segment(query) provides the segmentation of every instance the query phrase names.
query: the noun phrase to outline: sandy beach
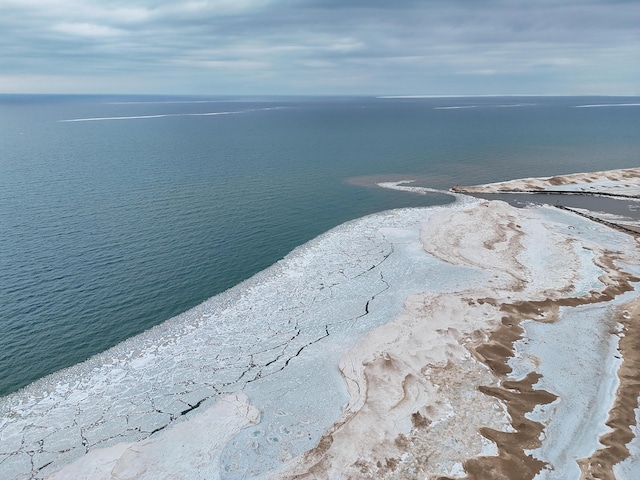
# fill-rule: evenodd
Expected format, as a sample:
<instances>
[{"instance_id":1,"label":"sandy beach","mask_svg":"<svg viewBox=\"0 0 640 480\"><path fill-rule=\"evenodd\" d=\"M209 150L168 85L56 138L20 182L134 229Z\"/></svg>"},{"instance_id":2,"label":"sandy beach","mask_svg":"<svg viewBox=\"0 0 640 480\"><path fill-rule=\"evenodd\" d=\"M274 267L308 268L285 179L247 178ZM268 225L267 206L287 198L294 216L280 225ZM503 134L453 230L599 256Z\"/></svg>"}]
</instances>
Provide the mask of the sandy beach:
<instances>
[{"instance_id":1,"label":"sandy beach","mask_svg":"<svg viewBox=\"0 0 640 480\"><path fill-rule=\"evenodd\" d=\"M512 180L475 186L454 186L451 191L465 193L482 193L515 192L530 191L528 192L549 191L575 192L638 197L640 193L640 187L637 182L640 174L640 168L623 169L570 174L550 177L530 178Z\"/></svg>"},{"instance_id":2,"label":"sandy beach","mask_svg":"<svg viewBox=\"0 0 640 480\"><path fill-rule=\"evenodd\" d=\"M0 400L0 477L15 479L151 479L160 478L379 479L636 479L640 474L639 408L640 342L640 251L636 236L552 206L516 208L504 202L475 199L462 193L568 188L634 196L640 192L640 168L454 188L456 202L447 206L386 212L347 223L298 248L278 264L232 290L80 366L74 367ZM382 186L418 192L430 190L394 182Z\"/></svg>"}]
</instances>

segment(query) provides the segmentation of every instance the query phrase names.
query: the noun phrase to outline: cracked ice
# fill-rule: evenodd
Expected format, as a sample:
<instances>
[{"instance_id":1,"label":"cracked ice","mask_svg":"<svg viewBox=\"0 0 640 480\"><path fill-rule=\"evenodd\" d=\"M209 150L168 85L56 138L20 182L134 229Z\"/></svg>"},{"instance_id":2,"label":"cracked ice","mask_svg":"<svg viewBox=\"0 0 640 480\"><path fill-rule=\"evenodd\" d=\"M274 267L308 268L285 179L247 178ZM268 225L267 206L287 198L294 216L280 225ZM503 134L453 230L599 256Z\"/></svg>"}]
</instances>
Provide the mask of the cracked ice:
<instances>
[{"instance_id":1,"label":"cracked ice","mask_svg":"<svg viewBox=\"0 0 640 480\"><path fill-rule=\"evenodd\" d=\"M419 226L425 211L418 209L382 213L347 223L296 249L283 260L240 285L143 334L133 338L81 364L48 377L0 401L0 470L3 478L42 478L92 450L143 441L214 405L230 394L245 393L260 411L261 421L258 428L242 430L229 444L221 446L222 478L261 474L312 447L337 417L348 398L337 366L340 355L371 330L401 312L403 298L419 284L413 255L394 255L395 249L419 250Z\"/></svg>"}]
</instances>

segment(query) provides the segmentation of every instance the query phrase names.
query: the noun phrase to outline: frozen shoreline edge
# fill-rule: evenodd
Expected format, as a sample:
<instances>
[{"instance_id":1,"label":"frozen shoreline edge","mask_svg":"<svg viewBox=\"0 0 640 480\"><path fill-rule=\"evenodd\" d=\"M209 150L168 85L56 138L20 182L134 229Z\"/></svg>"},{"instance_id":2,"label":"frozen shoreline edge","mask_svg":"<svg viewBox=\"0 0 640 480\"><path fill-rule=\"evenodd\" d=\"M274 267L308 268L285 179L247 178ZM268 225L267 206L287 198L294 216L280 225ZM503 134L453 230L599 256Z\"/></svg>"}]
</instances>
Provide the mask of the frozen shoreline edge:
<instances>
[{"instance_id":1,"label":"frozen shoreline edge","mask_svg":"<svg viewBox=\"0 0 640 480\"><path fill-rule=\"evenodd\" d=\"M536 311L545 313L542 322L558 321L557 305L587 305L609 300L626 291L631 291L632 299L635 295L631 282L638 282L637 276L617 270L614 266L616 261L624 261L624 255L618 257L602 251L603 256L597 261L608 273L600 277L602 287L592 291L592 295L573 297L561 295L555 300L549 298L542 300L508 302L512 305L505 310L506 304L501 304L499 309L513 312L502 319L502 325L490 333L489 337L470 349L472 353L491 368L494 373L503 378L494 385L478 387L483 393L501 400L502 405L508 408L512 430L480 428L483 436L492 440L498 445L499 452L474 458L470 452L466 452L467 458L453 465L448 472L442 469L443 459L436 460L441 471L429 471L423 463L404 465L408 451L398 457L398 450L377 451L372 445L357 455L352 452L351 456L342 452L349 451L349 438L369 438L366 434L341 436L344 423L352 422L351 418L341 421L335 430L327 433L333 438L328 447L320 445L315 453L308 454L299 463L284 470L283 478L321 478L325 477L354 478L362 477L393 478L396 474L410 479L417 474L431 478L472 478L479 474L483 478L502 478L505 474L510 478L574 478L566 475L566 465L553 465L539 449L543 444L541 438L545 425L526 419L527 412L535 406L553 402L557 397L551 393L536 387L541 377L534 369L525 378L511 378L507 360L514 355L513 346L526 332L519 326L523 319L531 318L538 322ZM595 428L593 440L597 446L600 435L605 433L603 448L596 449L591 457L579 460L581 470L575 478L592 478L584 476L589 474L612 475L617 464L627 458L629 454L620 454L620 448L625 449L624 444L634 437L627 434L633 430L634 424L622 426L613 419L615 427L613 432L609 434L606 426L589 425L588 428ZM615 418L634 416L640 392L633 388L637 385L622 376L622 385L611 399L613 406L610 414ZM636 353L627 348L618 349L635 364ZM414 422L414 428L408 430L411 434L411 445L416 441L418 426ZM637 265L637 243L631 242L631 255ZM625 400L619 401L625 382L627 391ZM447 235L440 238L446 244L446 238L457 235L450 230ZM405 437L405 432L395 431L396 439ZM624 327L637 331L640 327L636 321L633 326ZM495 302L496 299L481 299L481 304ZM598 339L603 339L612 332L605 332ZM565 443L570 443L572 438L563 437ZM437 436L433 443L440 444ZM580 420L579 414L575 413L576 420ZM335 446L336 437L341 441ZM446 257L449 252L440 252ZM391 452L397 455L385 456ZM415 188L406 186L401 189ZM458 259L450 258L453 263ZM615 370L608 373L615 375ZM414 370L411 374L419 374ZM619 406L625 404L626 409Z\"/></svg>"},{"instance_id":2,"label":"frozen shoreline edge","mask_svg":"<svg viewBox=\"0 0 640 480\"><path fill-rule=\"evenodd\" d=\"M363 407L366 405L366 401L358 400L356 396L352 393L363 385L363 374L366 378L366 373L359 367L352 369L350 374L344 375L349 369L349 365L344 360L340 363L344 378L347 379L347 384L350 389L352 394L350 402L346 408L348 410L354 415L352 417L348 418L346 422L342 421L334 426L329 432L331 435L331 445L335 442L337 446L339 443L335 441L338 436L332 436L335 434L344 433L347 428L345 427L357 424L351 420L355 417L357 413L362 411ZM445 351L448 347L450 349L449 354L458 359L462 358L465 359L465 364L466 366L462 369L467 368L467 373L472 372L485 372L480 375L489 381L497 384L495 379L489 379L490 375L486 368L481 366L477 358L475 360L472 355L468 355L469 350L465 350L462 347L461 339L464 340L464 331L461 335L462 327L458 328L457 333L453 331L454 327L446 322L441 325L441 329L446 330ZM373 337L373 347L370 342L367 348L363 347L362 343L355 348L356 351L361 351L359 359L362 365L377 365L382 362L381 366L386 362L393 359L395 357L387 355L387 357L377 355L381 353L381 346L385 346L383 350L388 350L389 345L387 340L384 336L380 338L381 332L385 332L385 328L388 334L388 328L394 328L398 325L393 323L392 319L387 319L390 321L377 329L372 331L368 334L367 338ZM420 424L424 421L429 420L428 415L434 415L426 410L419 410L424 407L418 407L415 411L411 411L413 407L410 408L406 406L404 407L409 409L397 417L397 421L404 424L401 429L402 433L394 432L398 435L403 435L408 438L405 432L410 432L414 429L421 427L425 426ZM499 309L496 311L496 305L493 306L484 300L490 296L490 292L488 291L481 291L482 295L478 295L479 292L476 292L474 304L469 306L477 307L481 306L482 311L486 310L487 315L494 315L493 322L494 327L498 325L499 317ZM392 474L397 473L398 464L394 466L395 460L391 462L386 461L386 457L381 457L383 451L376 452L374 448L371 453L378 456L378 461L383 460L380 467L376 465L375 460L369 468L378 468L377 474ZM191 315L202 312L207 301L203 304L167 322L173 322L166 326L171 328L168 330L164 330L165 335L172 328L181 329L181 323L187 318L191 318ZM498 216L493 217L489 217L490 219L497 220L497 224L501 228L497 228L494 232L497 236L505 233L502 231L504 226L500 222L514 213L509 210L501 206L496 210L490 207L490 210ZM262 272L261 272L251 279L247 281L251 286L251 282L255 282L254 285L260 283L261 280L271 275L277 275L282 273L282 263L280 262ZM239 299L238 297L242 297L241 290L232 288L233 292L229 291L222 294L222 297L216 297L219 301L220 307L223 311L226 306L233 303ZM490 339L487 336L483 337L483 331L485 335L490 335L485 326L484 328L475 329L467 334L472 336L466 339L474 345L480 345ZM319 242L328 235L337 235L341 232L349 228L358 222L361 222L362 218L340 226L313 240L309 244L305 244L304 248L311 247L313 242ZM229 432L235 432L242 428L242 426L238 427L237 425L253 425L257 420L255 415L243 416L241 413L237 418L238 422ZM218 401L209 406L210 409L219 408L220 399L224 399L225 403L227 401L233 403L235 402L239 408L247 402L242 398L237 396L233 398L228 396L218 397ZM462 464L459 460L449 462L449 471L441 473L441 475L457 475L462 474L460 469ZM495 457L496 451L492 451L491 447L484 441L482 436L480 436L474 440L476 443L474 448L480 448L480 452L492 452ZM507 289L504 285L500 288L505 292L513 288L512 282L522 281L522 279L512 278L508 278L508 272L498 271L499 276L504 276L501 281L506 282L510 285ZM503 423L501 426L500 422L504 419L504 412L496 417L495 415L490 415L487 419L488 422L494 422L494 428L507 428ZM463 306L457 304L460 300L460 292L454 292L448 301L453 303L443 308L451 308L455 307L459 311ZM291 468L304 470L304 461L308 462L310 457L309 454L305 454L307 459L302 459L303 461L292 461L286 468L291 469ZM325 456L322 458L331 458L332 462L327 463L330 469L336 469L339 462L333 457L326 457L327 451L331 455L330 448L328 448L324 451L320 453ZM471 258L475 263L474 268L482 267L491 271L491 265L481 259L475 259ZM115 348L121 347L125 350L140 347L133 340L127 341ZM316 466L322 463L322 459L317 456L319 452L316 447L315 451L309 451L313 453L311 456L316 455L315 459L316 459L315 463L311 462ZM483 406L498 405L497 409L504 408L504 403L496 402L490 400L489 403L484 402ZM443 245L446 245L448 240L451 238L451 232L448 231L447 235L442 235L439 237ZM178 429L178 426L187 424L188 422L193 421L201 417L204 413L192 416L190 420L178 424L174 429ZM446 257L449 253L441 251L435 251L429 252L433 255L438 256L442 258ZM471 200L467 206L469 210L474 206L473 208L477 208L477 205L483 204L485 202L479 202ZM285 477L285 478L292 473L290 469L288 473L286 470L278 473L278 478ZM508 238L508 242L513 238L523 236L514 231L511 232L507 234L513 236ZM503 253L507 256L503 258L513 257L514 251L505 250ZM172 430L166 430L153 438L159 439ZM318 471L315 473L308 471L310 478L323 478L320 476L316 476ZM413 300L409 300L409 304L417 302L419 303L423 301L412 296ZM208 452L207 455L211 455L212 460L219 458L219 451L217 458L215 453ZM440 212L445 211L449 212L453 210L449 207L444 207L439 209ZM637 260L637 252L633 252L631 255L633 261ZM356 478L354 477L349 477L348 469L341 472L346 475L345 478ZM375 214L369 217L371 218L385 216L385 214ZM459 206L458 213L466 211L465 210L464 206ZM390 405L383 406L382 411L389 411ZM371 422L371 418L367 421L365 421L361 424L366 428L367 424ZM400 357L397 358L406 364L408 359ZM95 358L88 361L99 362L100 358ZM363 433L362 429L358 430L356 427L355 433ZM298 249L287 256L284 261L295 253ZM421 401L422 396L417 395L417 401ZM94 367L92 364L85 365L90 369ZM49 378L42 381L43 382L50 381L51 377L46 377ZM428 210L433 212L433 209L418 209L421 210ZM111 466L112 459L106 464ZM38 384L37 388L41 388L43 384ZM36 385L33 385L27 388L36 388ZM326 434L322 439L330 438ZM7 459L0 457L0 462ZM2 425L0 425L0 435L2 432ZM242 284L244 289L249 285ZM129 466L136 462L128 462ZM485 303L479 303L479 300L483 300ZM350 350L348 355L352 355L352 350ZM351 360L351 366L356 364ZM0 463L0 472L2 469L2 463ZM90 467L92 468L96 467L95 463ZM91 455L84 457L88 460ZM209 312L209 315L214 315L215 313ZM360 464L359 468L364 468L364 466ZM421 332L424 334L429 334L429 332ZM28 393L23 391L22 391L16 393ZM214 479L215 477L215 472L212 472ZM224 438L231 438L232 434L229 434L229 437ZM395 442L395 438L401 438L397 436L393 438ZM337 470L331 470L336 474ZM477 265L478 263L482 264L484 262L484 265ZM412 321L406 317L405 320ZM474 339L473 335L479 337ZM464 222L459 224L460 225L466 224ZM438 352L439 355L444 353L442 352ZM421 388L426 386L423 383ZM423 247L425 247L425 242L423 242ZM229 415L231 419L234 415ZM403 315L407 316L406 311ZM420 415L415 416L416 412ZM436 227L438 223L439 222L435 222ZM580 227L584 229L589 227ZM492 262L495 263L495 257ZM158 328L156 326L152 331ZM479 387L476 384L474 388ZM443 415L446 417L446 411ZM350 467L347 464L345 468ZM100 475L104 474L106 472L102 472ZM58 478L54 475L52 478ZM98 476L95 478L104 478ZM374 339L378 337L378 341ZM480 367L480 371L476 369ZM416 404L408 404L415 406ZM387 457L391 459L395 457ZM366 360L363 363L362 359ZM97 452L97 449L92 451ZM96 470L96 475L99 475ZM472 256L473 258L473 254L468 254ZM136 342L140 340L139 337ZM432 359L427 361L434 361ZM421 384L419 382L415 385ZM110 477L103 477L108 479ZM588 225L586 222L584 225ZM444 225L440 225L441 228ZM474 246L478 248L478 245ZM469 261L469 258L465 259ZM470 291L468 295L471 295ZM226 297L225 294L229 294ZM58 374L54 374L56 377ZM496 385L492 385L493 388ZM479 400L481 397L477 397ZM243 424L243 418L245 419ZM389 431L385 433L391 433ZM104 459L100 460L104 462ZM77 467L80 467L79 463ZM326 474L327 470L324 471ZM241 411L241 409L236 411ZM94 454L95 456L99 454ZM460 373L464 374L465 372ZM442 421L446 421L446 419ZM432 420L431 424L433 424ZM65 477L58 477L63 478Z\"/></svg>"}]
</instances>

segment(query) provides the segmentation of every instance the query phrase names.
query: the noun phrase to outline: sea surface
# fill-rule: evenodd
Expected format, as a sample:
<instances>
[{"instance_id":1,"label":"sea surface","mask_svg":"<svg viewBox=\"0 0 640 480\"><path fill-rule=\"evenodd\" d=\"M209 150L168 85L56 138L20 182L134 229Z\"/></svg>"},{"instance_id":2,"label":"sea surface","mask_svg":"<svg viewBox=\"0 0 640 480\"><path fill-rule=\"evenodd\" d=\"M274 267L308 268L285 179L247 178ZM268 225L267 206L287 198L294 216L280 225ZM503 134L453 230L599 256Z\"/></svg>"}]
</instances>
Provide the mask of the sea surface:
<instances>
[{"instance_id":1,"label":"sea surface","mask_svg":"<svg viewBox=\"0 0 640 480\"><path fill-rule=\"evenodd\" d=\"M374 187L378 180L410 178L437 189L520 178L640 166L640 98L621 97L529 97L385 98L363 97L196 97L0 95L0 396L9 394L48 374L80 362L158 324L243 281L282 258L295 247L348 220L388 209L443 204L452 200L447 194L416 195Z\"/></svg>"}]
</instances>

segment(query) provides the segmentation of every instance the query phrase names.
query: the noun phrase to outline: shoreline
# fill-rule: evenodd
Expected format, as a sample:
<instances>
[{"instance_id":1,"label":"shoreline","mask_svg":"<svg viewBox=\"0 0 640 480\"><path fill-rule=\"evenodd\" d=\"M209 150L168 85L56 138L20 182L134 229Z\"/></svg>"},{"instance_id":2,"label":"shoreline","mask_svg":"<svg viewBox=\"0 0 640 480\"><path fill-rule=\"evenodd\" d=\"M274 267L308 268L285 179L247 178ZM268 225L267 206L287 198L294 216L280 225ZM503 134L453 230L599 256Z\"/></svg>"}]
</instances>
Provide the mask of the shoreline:
<instances>
[{"instance_id":1,"label":"shoreline","mask_svg":"<svg viewBox=\"0 0 640 480\"><path fill-rule=\"evenodd\" d=\"M554 206L633 235L640 234L640 186L633 183L640 175L640 168L632 168L618 170L564 175L552 177L526 178L474 186L453 186L450 192L467 194L490 200L494 199L506 201L516 206L524 196L531 195L530 199L523 202L551 204L551 200L555 199ZM594 197L603 199L597 207L591 199L569 201L564 200L563 196L576 197ZM564 205L559 203L570 203Z\"/></svg>"},{"instance_id":2,"label":"shoreline","mask_svg":"<svg viewBox=\"0 0 640 480\"><path fill-rule=\"evenodd\" d=\"M488 367L494 375L489 385L471 384L473 388L489 397L497 399L500 406L506 409L511 420L508 425L496 428L485 424L478 431L497 446L497 451L490 455L473 455L468 447L453 465L431 450L429 458L417 462L405 457L410 450L393 452L392 441L387 439L388 450L381 453L381 446L365 447L357 454L345 455L353 438L371 438L375 431L355 435L343 425L353 423L364 407L352 417L339 422L335 430L328 432L332 441L325 438L326 449L322 444L298 464L283 471L282 478L324 478L334 476L342 478L437 478L442 480L454 478L532 478L561 467L550 464L530 453L539 450L543 443L540 439L547 425L529 419L527 414L536 408L554 402L557 397L554 393L535 387L543 377L533 369L521 377L512 377L508 360L515 355L514 344L522 339L525 332L521 325L523 320L550 322L558 321L559 309L606 302L625 292L633 289L631 282L638 282L638 276L616 271L614 254L603 251L599 262L603 272L603 288L592 290L589 295L569 296L560 294L557 298L549 297L539 300L500 301L495 298L474 298L470 292L465 293L470 304L485 307L489 303L496 311L496 317L503 316L489 334L485 329L479 342L473 342L473 333L458 330L458 343L466 344L473 357ZM625 459L618 451L622 441L628 440L628 429L622 433L609 436L619 440L609 440L619 457L612 456L605 462L608 453L596 454L582 462L587 465L598 463L601 470L612 470L614 465ZM417 444L421 429L447 420L436 416L430 404L431 416L419 422L406 432L396 431L396 441L407 437L410 444ZM638 406L636 394L635 402L628 399L635 392L633 384L620 387L632 391L623 395L625 408L615 416L628 418ZM465 240L455 236L456 228L452 228L440 239L448 246ZM426 368L433 370L435 361L405 373L405 379L419 375ZM515 285L510 294L517 293L525 282L520 278L512 278ZM431 440L431 447L442 448L442 439L437 436ZM372 426L384 421L382 417L361 422ZM446 436L456 436L454 425L448 425ZM370 387L374 373L372 371L363 383ZM459 386L468 397L474 393ZM455 251L450 261L460 261ZM439 253L445 257L450 253L442 249ZM369 351L384 351L384 348L370 348ZM472 250L479 251L483 247L478 244ZM570 478L550 474L550 478ZM474 425L481 424L475 414ZM400 328L395 319L392 328ZM399 349L404 351L406 344L401 344ZM384 418L387 407L379 415ZM565 442L571 442L572 438L564 438ZM408 361L404 358L395 362Z\"/></svg>"},{"instance_id":3,"label":"shoreline","mask_svg":"<svg viewBox=\"0 0 640 480\"><path fill-rule=\"evenodd\" d=\"M17 478L155 478L172 473L188 478L205 471L211 478L476 478L477 472L493 472L489 478L516 472L523 478L553 478L554 458L545 448L544 431L558 431L574 418L555 418L552 411L563 398L554 385L562 376L540 374L554 357L538 358L527 330L529 323L539 329L565 324L568 312L584 308L598 338L572 338L577 350L601 363L610 356L610 349L594 349L603 340L621 352L620 367L604 373L614 387L605 398L593 397L610 419L595 418L584 431L592 445L603 445L578 461L581 478L625 468L625 448L640 452L640 440L633 432L639 393L634 383L639 359L633 345L640 332L640 311L633 285L640 281L640 260L636 238L551 207L521 209L456 194L457 203L436 207L383 212L339 226L296 250L279 263L229 293L210 300L143 337L129 341L86 365L81 382L75 367L49 377L39 393L27 390L2 399L0 471ZM615 191L633 187L626 172L599 174L608 183L616 175L624 181ZM403 185L401 181L383 185L420 194L434 191ZM111 398L116 405L94 406L90 403ZM207 433L190 439L187 430ZM578 174L594 183L595 174Z\"/></svg>"},{"instance_id":4,"label":"shoreline","mask_svg":"<svg viewBox=\"0 0 640 480\"><path fill-rule=\"evenodd\" d=\"M546 177L525 178L472 186L454 186L450 190L460 193L489 193L512 192L526 192L533 193L542 192L585 194L614 195L633 198L640 197L640 186L637 179L640 175L640 168L633 168L569 174Z\"/></svg>"}]
</instances>

